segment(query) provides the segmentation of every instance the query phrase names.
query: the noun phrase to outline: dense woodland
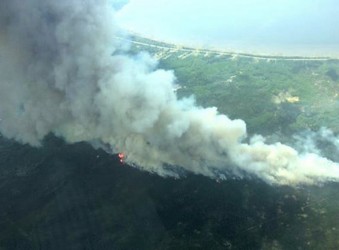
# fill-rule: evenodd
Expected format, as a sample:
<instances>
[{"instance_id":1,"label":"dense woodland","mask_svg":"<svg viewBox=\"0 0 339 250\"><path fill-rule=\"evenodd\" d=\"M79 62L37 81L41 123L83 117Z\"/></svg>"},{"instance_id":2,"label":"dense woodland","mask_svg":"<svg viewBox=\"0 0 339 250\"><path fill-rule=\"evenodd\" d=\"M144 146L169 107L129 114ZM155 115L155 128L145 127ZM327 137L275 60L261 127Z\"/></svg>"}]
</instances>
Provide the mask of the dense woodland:
<instances>
[{"instance_id":1,"label":"dense woodland","mask_svg":"<svg viewBox=\"0 0 339 250\"><path fill-rule=\"evenodd\" d=\"M178 83L181 87L178 91L179 98L193 94L196 98L199 105L206 106L216 106L220 112L226 114L232 118L240 118L246 121L250 133L270 134L278 132L293 133L307 129L316 130L323 126L339 133L339 60L327 58L280 57L234 54L223 52L185 48L136 37L137 41L141 40L143 44L131 44L135 54L140 50L146 50L152 55L159 59L159 67L174 70Z\"/></svg>"},{"instance_id":2,"label":"dense woodland","mask_svg":"<svg viewBox=\"0 0 339 250\"><path fill-rule=\"evenodd\" d=\"M118 157L93 148L85 142L69 145L51 135L43 142L43 147L33 148L0 137L0 250L15 249L109 249L144 250L237 249L339 249L339 205L338 184L330 183L320 187L280 187L268 185L259 180L249 178L243 179L230 178L222 182L188 173L181 179L163 178L120 163ZM175 70L178 86L177 92L179 97L194 94L200 106L217 106L219 111L231 117L245 119L250 134L261 133L273 140L290 140L290 135L307 129L316 131L323 125L338 133L339 62L335 60L283 60L271 58L254 58L214 52L182 51L175 46L144 39L144 45L131 43L132 54L144 49L159 59L159 67Z\"/></svg>"}]
</instances>

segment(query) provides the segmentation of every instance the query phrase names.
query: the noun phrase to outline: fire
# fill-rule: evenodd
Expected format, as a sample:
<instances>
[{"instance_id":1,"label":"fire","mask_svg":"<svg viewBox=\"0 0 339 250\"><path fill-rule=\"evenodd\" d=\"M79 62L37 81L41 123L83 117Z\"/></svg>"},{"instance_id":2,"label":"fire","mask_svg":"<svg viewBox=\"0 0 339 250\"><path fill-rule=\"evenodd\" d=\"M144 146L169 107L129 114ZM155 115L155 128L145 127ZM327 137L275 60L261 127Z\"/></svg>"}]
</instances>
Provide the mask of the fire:
<instances>
[{"instance_id":1,"label":"fire","mask_svg":"<svg viewBox=\"0 0 339 250\"><path fill-rule=\"evenodd\" d=\"M123 163L125 156L123 153L119 153L118 156L120 160L121 163Z\"/></svg>"}]
</instances>

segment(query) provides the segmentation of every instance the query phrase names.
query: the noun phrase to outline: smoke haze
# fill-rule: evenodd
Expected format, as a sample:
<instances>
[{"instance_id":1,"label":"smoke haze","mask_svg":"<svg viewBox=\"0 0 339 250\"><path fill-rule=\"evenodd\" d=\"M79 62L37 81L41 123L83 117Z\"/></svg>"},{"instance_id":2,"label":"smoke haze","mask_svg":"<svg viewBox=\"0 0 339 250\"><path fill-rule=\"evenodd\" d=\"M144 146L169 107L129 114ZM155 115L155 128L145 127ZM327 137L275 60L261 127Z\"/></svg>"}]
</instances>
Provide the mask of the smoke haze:
<instances>
[{"instance_id":1,"label":"smoke haze","mask_svg":"<svg viewBox=\"0 0 339 250\"><path fill-rule=\"evenodd\" d=\"M339 27L332 24L339 23L339 5L337 0L297 0L276 0L272 1L258 0L212 0L208 1L196 0L188 0L184 1L176 0L131 0L117 15L117 19L125 28L147 37L153 37L157 40L169 41L190 46L202 46L222 48L228 50L263 54L313 56L320 56L339 57Z\"/></svg>"},{"instance_id":2,"label":"smoke haze","mask_svg":"<svg viewBox=\"0 0 339 250\"><path fill-rule=\"evenodd\" d=\"M279 143L270 145L266 144L263 137L257 136L251 139L249 144L242 141L246 138L246 126L244 120L230 120L226 115L218 114L216 108L204 108L196 106L192 98L178 99L173 90L175 81L174 72L157 69L157 62L145 53L132 57L128 55L128 46L115 38L125 33L114 23L115 12L109 0L58 0L32 0L28 1L10 0L2 0L0 11L0 119L0 132L5 136L21 142L37 146L49 132L64 138L69 143L86 141L96 145L108 146L112 152L124 152L128 163L144 170L156 173L163 176L178 176L177 166L189 171L214 178L224 178L228 175L241 177L249 175L258 177L271 184L313 184L339 180L339 165L314 153L299 154L295 149Z\"/></svg>"}]
</instances>

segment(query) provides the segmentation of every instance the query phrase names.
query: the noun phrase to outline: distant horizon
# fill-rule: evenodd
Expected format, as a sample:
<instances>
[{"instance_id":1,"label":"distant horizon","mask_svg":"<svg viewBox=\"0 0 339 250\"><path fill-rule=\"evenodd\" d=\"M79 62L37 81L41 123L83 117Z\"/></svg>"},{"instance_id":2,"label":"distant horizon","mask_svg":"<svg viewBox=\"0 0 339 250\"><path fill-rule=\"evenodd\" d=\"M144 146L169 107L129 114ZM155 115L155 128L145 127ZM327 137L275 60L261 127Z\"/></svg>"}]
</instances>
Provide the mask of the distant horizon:
<instances>
[{"instance_id":1,"label":"distant horizon","mask_svg":"<svg viewBox=\"0 0 339 250\"><path fill-rule=\"evenodd\" d=\"M308 48L298 48L297 46L289 48L280 48L282 49L271 47L262 48L258 47L252 47L250 46L241 48L235 44L232 46L214 46L210 44L189 43L179 42L168 40L163 40L156 37L149 36L134 31L128 30L127 33L128 36L136 36L145 39L151 40L155 42L164 43L181 47L196 49L207 50L224 53L244 55L248 54L254 57L291 57L328 59L339 59L339 45L335 47L327 48L313 46ZM309 50L312 49L313 51Z\"/></svg>"},{"instance_id":2,"label":"distant horizon","mask_svg":"<svg viewBox=\"0 0 339 250\"><path fill-rule=\"evenodd\" d=\"M189 0L183 3L176 1L160 0L155 3L150 0L131 0L117 12L117 20L122 27L132 32L151 39L185 46L232 51L236 53L243 53L285 56L326 57L339 58L339 27L334 24L339 23L339 4L333 0L315 0L311 2L304 0L297 2L290 0L277 0L273 3L267 3L262 0L240 0L236 2L229 0L212 0L208 2Z\"/></svg>"}]
</instances>

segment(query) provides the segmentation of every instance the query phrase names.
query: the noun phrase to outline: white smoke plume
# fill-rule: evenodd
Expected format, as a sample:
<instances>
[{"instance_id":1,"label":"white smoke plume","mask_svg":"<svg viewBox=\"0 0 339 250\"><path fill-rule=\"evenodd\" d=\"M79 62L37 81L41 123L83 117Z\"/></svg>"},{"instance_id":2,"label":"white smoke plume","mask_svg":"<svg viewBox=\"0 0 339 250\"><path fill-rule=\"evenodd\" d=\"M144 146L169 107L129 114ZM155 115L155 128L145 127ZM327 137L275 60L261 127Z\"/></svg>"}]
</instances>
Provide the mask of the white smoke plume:
<instances>
[{"instance_id":1,"label":"white smoke plume","mask_svg":"<svg viewBox=\"0 0 339 250\"><path fill-rule=\"evenodd\" d=\"M175 79L173 72L156 69L156 62L146 54L132 57L128 55L125 44L114 38L124 33L114 22L115 13L111 2L107 0L31 0L27 1L15 0L2 0L0 4L0 119L0 131L4 136L33 145L39 145L46 134L53 133L62 137L68 142L86 141L109 146L113 152L124 152L127 156L127 162L142 169L166 176L177 176L176 167L215 178L221 178L227 175L237 176L254 175L271 184L313 184L339 180L339 165L313 153L300 154L291 147L281 144L267 145L259 135L247 143L242 142L246 137L246 124L241 120L230 120L226 115L218 114L216 108L206 108L197 107L191 98L179 100L173 90Z\"/></svg>"}]
</instances>

